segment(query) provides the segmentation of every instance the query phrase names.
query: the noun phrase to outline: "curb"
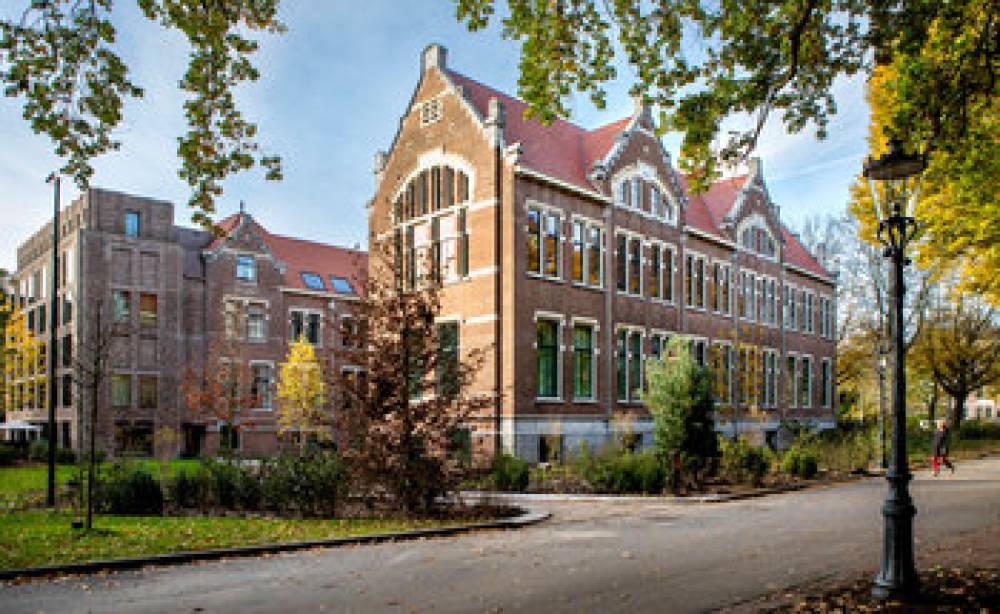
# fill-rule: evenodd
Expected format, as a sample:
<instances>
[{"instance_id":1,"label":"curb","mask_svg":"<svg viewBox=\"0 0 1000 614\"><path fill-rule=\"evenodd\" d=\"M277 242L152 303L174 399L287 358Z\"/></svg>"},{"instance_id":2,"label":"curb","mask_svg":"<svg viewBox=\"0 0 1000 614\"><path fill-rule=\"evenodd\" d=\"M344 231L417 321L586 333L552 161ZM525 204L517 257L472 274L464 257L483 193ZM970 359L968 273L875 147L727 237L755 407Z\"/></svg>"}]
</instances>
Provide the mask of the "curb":
<instances>
[{"instance_id":1,"label":"curb","mask_svg":"<svg viewBox=\"0 0 1000 614\"><path fill-rule=\"evenodd\" d=\"M724 494L712 494L683 497L679 496L642 495L601 495L579 494L541 493L485 492L468 491L461 493L463 498L476 499L491 499L513 501L538 502L578 501L583 502L658 502L676 504L720 503L760 497L805 489L816 484L795 483L777 487L759 489L740 493Z\"/></svg>"},{"instance_id":2,"label":"curb","mask_svg":"<svg viewBox=\"0 0 1000 614\"><path fill-rule=\"evenodd\" d=\"M138 569L148 566L170 566L199 561L205 561L297 551L316 548L334 548L347 546L418 540L423 538L452 536L480 530L518 529L542 522L552 515L547 511L529 511L515 517L466 525L459 525L415 530L298 542L281 543L174 553L133 558L103 560L80 563L0 570L0 583L21 578L33 578L65 574L91 574L104 571L117 571Z\"/></svg>"}]
</instances>

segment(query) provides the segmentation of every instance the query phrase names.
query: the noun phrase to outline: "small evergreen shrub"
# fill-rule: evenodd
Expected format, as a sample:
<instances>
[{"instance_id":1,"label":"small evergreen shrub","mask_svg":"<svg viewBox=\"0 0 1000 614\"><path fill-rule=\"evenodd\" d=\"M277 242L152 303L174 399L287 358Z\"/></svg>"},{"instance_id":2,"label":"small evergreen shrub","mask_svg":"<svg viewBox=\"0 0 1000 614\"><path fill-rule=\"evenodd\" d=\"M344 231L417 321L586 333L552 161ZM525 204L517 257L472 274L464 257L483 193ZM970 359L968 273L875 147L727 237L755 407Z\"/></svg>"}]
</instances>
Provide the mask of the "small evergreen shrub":
<instances>
[{"instance_id":1,"label":"small evergreen shrub","mask_svg":"<svg viewBox=\"0 0 1000 614\"><path fill-rule=\"evenodd\" d=\"M168 489L169 498L175 506L182 508L204 508L208 506L211 499L212 489L212 479L209 473L202 467L191 469L181 469L169 484Z\"/></svg>"},{"instance_id":2,"label":"small evergreen shrub","mask_svg":"<svg viewBox=\"0 0 1000 614\"><path fill-rule=\"evenodd\" d=\"M139 465L130 463L118 463L111 466L99 483L99 508L107 513L125 515L162 515L164 500L163 493L159 482L150 472Z\"/></svg>"},{"instance_id":3,"label":"small evergreen shrub","mask_svg":"<svg viewBox=\"0 0 1000 614\"><path fill-rule=\"evenodd\" d=\"M337 503L346 490L348 474L340 457L335 452L316 449L306 456L285 454L263 462L260 469L259 490L251 496L257 496L263 509L282 512L295 511L304 515L330 515L335 513ZM248 482L244 488L250 487Z\"/></svg>"},{"instance_id":4,"label":"small evergreen shrub","mask_svg":"<svg viewBox=\"0 0 1000 614\"><path fill-rule=\"evenodd\" d=\"M47 461L48 457L48 442L44 439L38 439L30 442L28 446L28 460L33 461Z\"/></svg>"},{"instance_id":5,"label":"small evergreen shrub","mask_svg":"<svg viewBox=\"0 0 1000 614\"><path fill-rule=\"evenodd\" d=\"M788 474L797 476L804 479L810 479L816 476L818 472L818 457L816 451L811 447L794 445L786 451L782 459L782 469Z\"/></svg>"},{"instance_id":6,"label":"small evergreen shrub","mask_svg":"<svg viewBox=\"0 0 1000 614\"><path fill-rule=\"evenodd\" d=\"M763 449L752 445L744 438L730 439L721 436L720 441L721 454L720 469L723 476L732 483L751 483L755 485L761 484L764 477L767 473L769 464L767 455Z\"/></svg>"},{"instance_id":7,"label":"small evergreen shrub","mask_svg":"<svg viewBox=\"0 0 1000 614\"><path fill-rule=\"evenodd\" d=\"M494 458L491 471L491 479L493 486L496 490L510 492L521 492L527 489L529 483L530 471L528 463L522 459L506 454L502 454Z\"/></svg>"},{"instance_id":8,"label":"small evergreen shrub","mask_svg":"<svg viewBox=\"0 0 1000 614\"><path fill-rule=\"evenodd\" d=\"M9 466L15 464L20 457L18 450L11 446L4 445L0 445L0 466Z\"/></svg>"},{"instance_id":9,"label":"small evergreen shrub","mask_svg":"<svg viewBox=\"0 0 1000 614\"><path fill-rule=\"evenodd\" d=\"M961 439L977 440L994 439L1000 439L1000 423L994 423L981 420L963 420L958 431Z\"/></svg>"},{"instance_id":10,"label":"small evergreen shrub","mask_svg":"<svg viewBox=\"0 0 1000 614\"><path fill-rule=\"evenodd\" d=\"M56 449L56 462L59 464L73 464L77 460L75 451L69 448L61 447Z\"/></svg>"},{"instance_id":11,"label":"small evergreen shrub","mask_svg":"<svg viewBox=\"0 0 1000 614\"><path fill-rule=\"evenodd\" d=\"M662 492L666 478L666 474L654 451L650 450L636 453L609 447L592 456L587 448L582 448L574 464L575 471L597 491L612 494L632 494L636 493L655 494Z\"/></svg>"}]
</instances>

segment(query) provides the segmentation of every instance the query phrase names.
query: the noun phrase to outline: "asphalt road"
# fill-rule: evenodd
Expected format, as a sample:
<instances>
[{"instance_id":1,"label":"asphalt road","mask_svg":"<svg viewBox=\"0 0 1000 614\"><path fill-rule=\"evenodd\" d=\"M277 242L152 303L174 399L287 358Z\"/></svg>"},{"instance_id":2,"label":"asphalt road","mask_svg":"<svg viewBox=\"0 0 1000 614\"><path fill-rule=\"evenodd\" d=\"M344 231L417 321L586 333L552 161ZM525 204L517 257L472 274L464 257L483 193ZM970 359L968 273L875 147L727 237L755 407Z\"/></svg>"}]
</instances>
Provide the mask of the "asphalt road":
<instances>
[{"instance_id":1,"label":"asphalt road","mask_svg":"<svg viewBox=\"0 0 1000 614\"><path fill-rule=\"evenodd\" d=\"M878 567L881 535L880 505L885 491L884 480L868 480L761 498L720 504L670 505L657 502L544 502L555 515L549 522L520 531L486 532L451 538L313 551L261 559L242 559L100 576L36 582L0 588L0 611L7 612L612 612L678 612L710 610L750 600L770 591ZM916 519L917 550L1000 522L1000 458L962 463L956 475L931 478L922 471L912 485L919 514Z\"/></svg>"}]
</instances>

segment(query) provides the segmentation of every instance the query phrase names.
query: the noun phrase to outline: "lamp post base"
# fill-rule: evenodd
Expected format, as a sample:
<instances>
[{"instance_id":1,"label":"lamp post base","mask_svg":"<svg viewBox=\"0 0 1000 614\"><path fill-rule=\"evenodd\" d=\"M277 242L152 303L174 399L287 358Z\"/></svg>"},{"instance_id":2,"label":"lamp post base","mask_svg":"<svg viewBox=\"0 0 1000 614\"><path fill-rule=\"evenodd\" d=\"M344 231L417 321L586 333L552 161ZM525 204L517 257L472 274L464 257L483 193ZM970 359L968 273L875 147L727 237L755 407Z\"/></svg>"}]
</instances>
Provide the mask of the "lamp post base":
<instances>
[{"instance_id":1,"label":"lamp post base","mask_svg":"<svg viewBox=\"0 0 1000 614\"><path fill-rule=\"evenodd\" d=\"M913 521L916 511L908 492L908 483L912 477L908 473L900 475L891 470L887 478L889 484L889 494L882 508L882 513L884 518L883 553L880 569L875 578L872 594L875 598L883 600L913 596L920 585L914 562Z\"/></svg>"}]
</instances>

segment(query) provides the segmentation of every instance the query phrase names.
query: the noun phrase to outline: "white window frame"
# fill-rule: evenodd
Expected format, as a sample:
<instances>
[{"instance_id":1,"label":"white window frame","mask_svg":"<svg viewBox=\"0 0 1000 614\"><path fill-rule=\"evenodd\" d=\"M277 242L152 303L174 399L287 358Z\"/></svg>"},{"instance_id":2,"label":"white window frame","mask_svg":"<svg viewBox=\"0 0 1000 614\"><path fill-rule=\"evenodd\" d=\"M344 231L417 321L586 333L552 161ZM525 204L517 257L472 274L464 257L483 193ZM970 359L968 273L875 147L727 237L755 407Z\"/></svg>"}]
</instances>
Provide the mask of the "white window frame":
<instances>
[{"instance_id":1,"label":"white window frame","mask_svg":"<svg viewBox=\"0 0 1000 614\"><path fill-rule=\"evenodd\" d=\"M536 311L533 320L533 335L532 348L535 352L536 373L535 402L563 402L563 355L565 348L563 336L566 322L566 318L561 314L544 311ZM538 349L537 336L537 323L541 320L554 322L556 326L556 395L552 397L544 397L538 395L537 353Z\"/></svg>"},{"instance_id":2,"label":"white window frame","mask_svg":"<svg viewBox=\"0 0 1000 614\"><path fill-rule=\"evenodd\" d=\"M615 248L617 253L617 237L622 236L626 237L625 262L625 290L618 289L616 279L615 290L619 295L640 298L644 298L645 282L643 275L645 257L644 250L646 242L642 234L623 229L618 229L615 234L616 239L615 244ZM638 276L639 284L638 293L634 293L630 291L629 287L632 274L631 253L632 241L638 242L640 251L639 258L639 267Z\"/></svg>"},{"instance_id":3,"label":"white window frame","mask_svg":"<svg viewBox=\"0 0 1000 614\"><path fill-rule=\"evenodd\" d=\"M524 232L528 233L527 216L532 208L539 211L539 271L527 270L527 275L534 278L556 281L563 281L563 272L564 246L567 239L564 226L567 216L560 208L527 198L525 210L526 214ZM558 216L557 228L558 232L556 262L556 272L554 276L545 273L546 253L545 243L546 235L546 222L552 216Z\"/></svg>"},{"instance_id":4,"label":"white window frame","mask_svg":"<svg viewBox=\"0 0 1000 614\"><path fill-rule=\"evenodd\" d=\"M600 326L598 320L590 318L578 317L572 317L569 324L571 333L570 345L569 350L572 354L573 372L572 397L574 402L595 402L597 399L597 365L599 358L599 336ZM591 328L591 363L590 368L591 374L591 395L588 397L578 396L575 386L575 370L576 368L575 341L572 337L572 333L576 326L585 326Z\"/></svg>"},{"instance_id":5,"label":"white window frame","mask_svg":"<svg viewBox=\"0 0 1000 614\"><path fill-rule=\"evenodd\" d=\"M573 286L599 289L604 289L605 272L606 236L604 224L588 217L576 214L571 214L569 240L571 245L570 256L570 273L568 278ZM577 224L582 225L582 270L583 282L572 279L573 236ZM595 229L599 231L598 284L594 285L589 282L590 276L589 260L590 236L590 231Z\"/></svg>"},{"instance_id":6,"label":"white window frame","mask_svg":"<svg viewBox=\"0 0 1000 614\"><path fill-rule=\"evenodd\" d=\"M256 375L254 369L259 366L266 366L269 370L269 383L267 395L268 405L252 408L252 411L270 412L274 411L274 396L270 389L275 383L275 365L273 361L267 360L250 360L249 363L251 377L253 381L251 381L251 387L256 379Z\"/></svg>"}]
</instances>

